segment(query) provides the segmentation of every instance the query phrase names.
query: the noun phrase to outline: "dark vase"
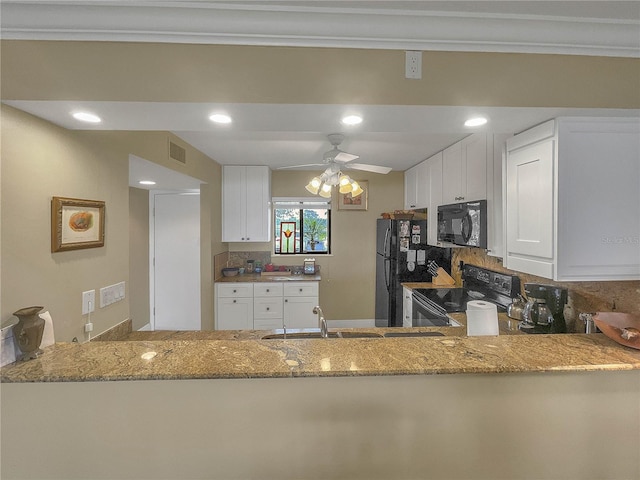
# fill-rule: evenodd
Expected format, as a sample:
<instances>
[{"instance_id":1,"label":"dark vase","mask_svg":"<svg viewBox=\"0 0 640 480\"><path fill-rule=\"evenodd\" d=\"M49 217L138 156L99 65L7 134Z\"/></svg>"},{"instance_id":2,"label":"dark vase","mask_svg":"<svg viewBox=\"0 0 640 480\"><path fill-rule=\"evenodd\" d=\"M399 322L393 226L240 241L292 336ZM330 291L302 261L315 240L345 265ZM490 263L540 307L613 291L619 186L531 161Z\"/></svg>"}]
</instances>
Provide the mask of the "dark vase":
<instances>
[{"instance_id":1,"label":"dark vase","mask_svg":"<svg viewBox=\"0 0 640 480\"><path fill-rule=\"evenodd\" d=\"M23 308L13 313L19 320L17 324L13 326L14 337L19 348L22 353L18 360L22 361L35 358L44 352L39 348L42 341L45 324L45 320L41 318L38 314L43 308L42 306L32 306Z\"/></svg>"}]
</instances>

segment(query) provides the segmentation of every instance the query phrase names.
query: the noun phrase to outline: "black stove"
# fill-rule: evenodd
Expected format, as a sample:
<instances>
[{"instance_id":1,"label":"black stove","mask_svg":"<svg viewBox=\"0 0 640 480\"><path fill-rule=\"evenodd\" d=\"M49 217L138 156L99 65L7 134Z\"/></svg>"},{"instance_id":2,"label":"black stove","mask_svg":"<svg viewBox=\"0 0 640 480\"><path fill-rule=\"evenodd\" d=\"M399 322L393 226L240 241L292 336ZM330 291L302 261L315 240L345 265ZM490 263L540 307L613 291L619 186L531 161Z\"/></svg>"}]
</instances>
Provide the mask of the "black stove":
<instances>
[{"instance_id":1,"label":"black stove","mask_svg":"<svg viewBox=\"0 0 640 480\"><path fill-rule=\"evenodd\" d=\"M505 312L507 307L520 292L520 282L519 277L489 270L477 266L464 264L462 268L463 287L434 288L426 289L413 289L414 299L418 300L423 308L430 309L435 313L442 315L447 313L464 312L469 301L481 299L496 304L498 312Z\"/></svg>"}]
</instances>

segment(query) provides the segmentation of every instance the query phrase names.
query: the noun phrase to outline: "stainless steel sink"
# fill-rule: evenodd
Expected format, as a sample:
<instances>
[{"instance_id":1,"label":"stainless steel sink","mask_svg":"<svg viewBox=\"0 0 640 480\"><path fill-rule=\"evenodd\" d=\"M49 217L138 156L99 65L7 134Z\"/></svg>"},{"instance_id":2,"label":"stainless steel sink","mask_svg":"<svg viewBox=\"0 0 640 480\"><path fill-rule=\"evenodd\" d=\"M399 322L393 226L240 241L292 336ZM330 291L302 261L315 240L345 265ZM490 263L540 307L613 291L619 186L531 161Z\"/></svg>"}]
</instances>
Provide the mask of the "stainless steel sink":
<instances>
[{"instance_id":1,"label":"stainless steel sink","mask_svg":"<svg viewBox=\"0 0 640 480\"><path fill-rule=\"evenodd\" d=\"M444 336L444 334L440 332L434 332L388 332L383 335L385 337L416 337L437 336Z\"/></svg>"},{"instance_id":2,"label":"stainless steel sink","mask_svg":"<svg viewBox=\"0 0 640 480\"><path fill-rule=\"evenodd\" d=\"M286 340L297 339L313 339L322 338L319 329L309 329L305 331L297 330L285 333L275 333L262 336L261 339L268 340L274 339L279 340L288 339ZM382 338L384 335L372 332L361 332L339 331L337 332L329 332L329 338Z\"/></svg>"}]
</instances>

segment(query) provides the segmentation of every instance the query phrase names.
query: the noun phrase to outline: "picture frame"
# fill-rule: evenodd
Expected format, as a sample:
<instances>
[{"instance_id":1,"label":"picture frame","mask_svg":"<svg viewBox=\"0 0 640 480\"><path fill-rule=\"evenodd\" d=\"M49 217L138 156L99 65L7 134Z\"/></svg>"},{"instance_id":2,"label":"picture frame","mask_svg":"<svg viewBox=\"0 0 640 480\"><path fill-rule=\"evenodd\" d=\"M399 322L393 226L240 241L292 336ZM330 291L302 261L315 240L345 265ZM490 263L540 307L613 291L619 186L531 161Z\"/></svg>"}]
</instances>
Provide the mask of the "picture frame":
<instances>
[{"instance_id":1,"label":"picture frame","mask_svg":"<svg viewBox=\"0 0 640 480\"><path fill-rule=\"evenodd\" d=\"M101 201L59 197L53 196L51 203L51 252L57 252L81 249L103 247L105 238L105 202Z\"/></svg>"},{"instance_id":2,"label":"picture frame","mask_svg":"<svg viewBox=\"0 0 640 480\"><path fill-rule=\"evenodd\" d=\"M357 198L352 198L351 193L342 194L338 192L338 210L355 210L366 211L368 207L368 181L364 181L356 180L357 182L363 190L363 193L356 197Z\"/></svg>"}]
</instances>

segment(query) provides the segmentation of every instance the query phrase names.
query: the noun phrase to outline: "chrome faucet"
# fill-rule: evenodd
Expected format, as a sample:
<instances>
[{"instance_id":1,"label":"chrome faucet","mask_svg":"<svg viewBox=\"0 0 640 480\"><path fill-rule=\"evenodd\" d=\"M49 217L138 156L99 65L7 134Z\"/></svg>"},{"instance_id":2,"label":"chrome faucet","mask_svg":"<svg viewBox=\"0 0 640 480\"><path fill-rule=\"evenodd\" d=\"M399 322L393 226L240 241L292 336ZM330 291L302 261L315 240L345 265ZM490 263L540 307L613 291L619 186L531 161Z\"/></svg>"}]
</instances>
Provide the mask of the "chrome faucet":
<instances>
[{"instance_id":1,"label":"chrome faucet","mask_svg":"<svg viewBox=\"0 0 640 480\"><path fill-rule=\"evenodd\" d=\"M313 310L313 313L318 315L318 320L320 329L320 333L322 338L328 338L328 329L325 317L320 306L315 306Z\"/></svg>"}]
</instances>

